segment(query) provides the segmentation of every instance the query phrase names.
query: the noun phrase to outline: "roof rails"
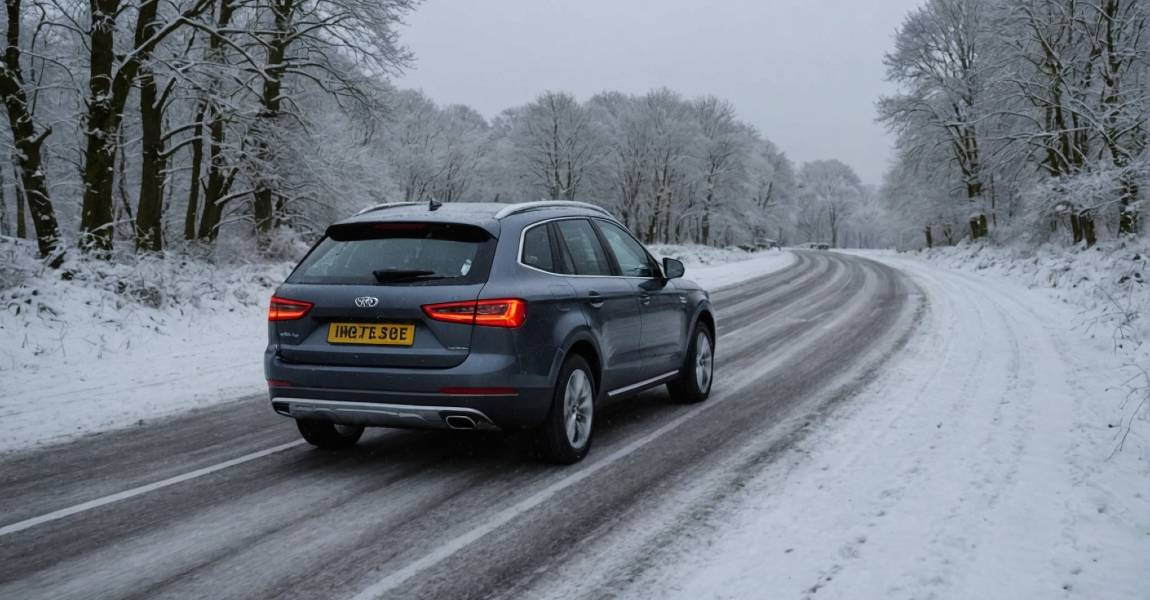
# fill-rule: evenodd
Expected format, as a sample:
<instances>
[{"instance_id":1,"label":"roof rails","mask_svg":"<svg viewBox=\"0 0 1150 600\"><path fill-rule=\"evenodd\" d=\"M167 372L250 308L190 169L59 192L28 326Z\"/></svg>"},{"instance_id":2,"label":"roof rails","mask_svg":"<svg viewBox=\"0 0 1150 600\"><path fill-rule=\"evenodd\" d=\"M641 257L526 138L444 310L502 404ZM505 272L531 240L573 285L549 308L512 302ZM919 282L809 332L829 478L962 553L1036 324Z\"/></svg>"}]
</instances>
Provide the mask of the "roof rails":
<instances>
[{"instance_id":1,"label":"roof rails","mask_svg":"<svg viewBox=\"0 0 1150 600\"><path fill-rule=\"evenodd\" d=\"M578 208L596 211L608 216L612 216L610 212L603 208L589 203L574 201L545 200L545 201L524 202L510 205L497 212L494 218L498 220L516 214L529 211L550 208L560 208L564 207L573 208Z\"/></svg>"},{"instance_id":2,"label":"roof rails","mask_svg":"<svg viewBox=\"0 0 1150 600\"><path fill-rule=\"evenodd\" d=\"M357 212L355 216L359 216L371 212L400 207L421 205L424 203L410 202L398 202L396 203L385 203L372 206Z\"/></svg>"}]
</instances>

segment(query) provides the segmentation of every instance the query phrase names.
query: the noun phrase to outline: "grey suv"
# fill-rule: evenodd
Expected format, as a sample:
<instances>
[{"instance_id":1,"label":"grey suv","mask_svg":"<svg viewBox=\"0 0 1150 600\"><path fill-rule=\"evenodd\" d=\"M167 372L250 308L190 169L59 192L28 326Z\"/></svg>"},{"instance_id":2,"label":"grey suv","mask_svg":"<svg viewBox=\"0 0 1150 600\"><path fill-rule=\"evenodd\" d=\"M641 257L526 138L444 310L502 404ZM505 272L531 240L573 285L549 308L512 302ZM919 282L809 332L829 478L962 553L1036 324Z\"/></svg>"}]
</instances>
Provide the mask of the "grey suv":
<instances>
[{"instance_id":1,"label":"grey suv","mask_svg":"<svg viewBox=\"0 0 1150 600\"><path fill-rule=\"evenodd\" d=\"M579 461L590 448L596 405L666 383L675 401L699 402L709 396L712 380L716 325L707 292L683 277L683 263L669 258L660 263L607 211L585 203L549 201L518 204L470 203L380 205L331 226L271 298L265 368L273 410L295 419L304 440L323 449L355 445L366 426L462 429L536 429L547 458L563 464Z\"/></svg>"}]
</instances>

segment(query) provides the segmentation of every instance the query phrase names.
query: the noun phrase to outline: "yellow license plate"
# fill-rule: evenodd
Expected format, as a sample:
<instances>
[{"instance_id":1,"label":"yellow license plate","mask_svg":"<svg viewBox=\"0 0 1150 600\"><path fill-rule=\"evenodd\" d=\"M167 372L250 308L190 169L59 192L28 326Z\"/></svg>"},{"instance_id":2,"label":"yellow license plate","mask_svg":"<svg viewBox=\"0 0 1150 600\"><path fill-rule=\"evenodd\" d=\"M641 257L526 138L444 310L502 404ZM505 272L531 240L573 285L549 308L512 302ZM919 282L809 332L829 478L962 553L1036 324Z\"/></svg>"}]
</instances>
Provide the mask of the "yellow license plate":
<instances>
[{"instance_id":1,"label":"yellow license plate","mask_svg":"<svg viewBox=\"0 0 1150 600\"><path fill-rule=\"evenodd\" d=\"M327 339L328 343L339 344L392 345L407 346L413 345L415 332L415 326L411 324L380 323L376 324L356 323L330 323Z\"/></svg>"}]
</instances>

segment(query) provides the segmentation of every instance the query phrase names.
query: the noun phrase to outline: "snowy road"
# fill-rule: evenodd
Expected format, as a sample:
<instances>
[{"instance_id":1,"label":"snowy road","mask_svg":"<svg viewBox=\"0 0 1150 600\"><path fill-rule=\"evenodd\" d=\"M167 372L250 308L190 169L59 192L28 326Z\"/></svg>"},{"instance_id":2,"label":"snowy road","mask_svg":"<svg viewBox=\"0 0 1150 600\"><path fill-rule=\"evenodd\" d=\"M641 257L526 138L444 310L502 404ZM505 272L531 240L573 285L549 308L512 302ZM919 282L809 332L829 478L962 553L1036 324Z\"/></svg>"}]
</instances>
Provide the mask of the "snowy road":
<instances>
[{"instance_id":1,"label":"snowy road","mask_svg":"<svg viewBox=\"0 0 1150 600\"><path fill-rule=\"evenodd\" d=\"M914 259L884 256L878 258L910 276L925 294L929 307L909 344L869 384L770 465L754 465L687 504L682 497L650 504L624 528L605 532L559 569L540 577L519 594L535 598L703 598L949 598L1012 599L1028 598L1141 599L1150 597L1150 498L1146 494L1148 447L1136 431L1116 454L1121 419L1131 407L1110 353L1085 337L1076 310L1004 281L941 269Z\"/></svg>"},{"instance_id":2,"label":"snowy road","mask_svg":"<svg viewBox=\"0 0 1150 600\"><path fill-rule=\"evenodd\" d=\"M725 497L762 473L789 462L786 456L878 374L886 360L907 341L925 313L918 288L896 270L865 259L829 253L800 253L795 263L782 271L714 294L720 321L716 386L711 401L696 407L670 405L661 391L603 410L592 455L582 464L562 470L529 459L526 438L385 431L367 436L355 453L329 454L299 446L292 423L270 413L261 397L251 397L147 427L84 439L67 445L4 457L0 472L0 598L257 597L521 597L562 590L559 596L623 588L659 568L659 553L641 552L652 544L693 539ZM593 577L572 577L598 558L609 562ZM617 560L640 553L625 569Z\"/></svg>"}]
</instances>

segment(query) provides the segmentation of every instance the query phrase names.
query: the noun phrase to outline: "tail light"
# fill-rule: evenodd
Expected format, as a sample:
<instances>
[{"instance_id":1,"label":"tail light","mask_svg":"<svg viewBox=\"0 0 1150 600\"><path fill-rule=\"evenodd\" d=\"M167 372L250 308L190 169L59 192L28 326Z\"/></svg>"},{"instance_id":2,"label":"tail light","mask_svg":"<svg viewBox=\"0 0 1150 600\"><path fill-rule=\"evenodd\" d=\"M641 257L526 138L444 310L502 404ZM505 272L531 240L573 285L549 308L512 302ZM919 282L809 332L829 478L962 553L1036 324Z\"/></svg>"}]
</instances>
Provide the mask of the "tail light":
<instances>
[{"instance_id":1,"label":"tail light","mask_svg":"<svg viewBox=\"0 0 1150 600\"><path fill-rule=\"evenodd\" d=\"M270 302L268 316L268 321L280 321L297 320L303 318L310 310L313 306L312 303L273 296Z\"/></svg>"},{"instance_id":2,"label":"tail light","mask_svg":"<svg viewBox=\"0 0 1150 600\"><path fill-rule=\"evenodd\" d=\"M495 327L516 328L522 325L526 318L526 301L519 299L494 299L486 300L455 302L425 305L422 308L429 318L439 321Z\"/></svg>"}]
</instances>

